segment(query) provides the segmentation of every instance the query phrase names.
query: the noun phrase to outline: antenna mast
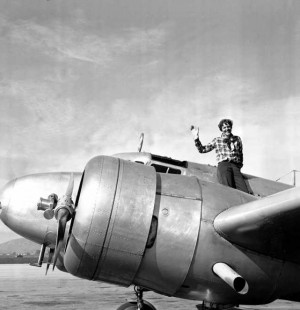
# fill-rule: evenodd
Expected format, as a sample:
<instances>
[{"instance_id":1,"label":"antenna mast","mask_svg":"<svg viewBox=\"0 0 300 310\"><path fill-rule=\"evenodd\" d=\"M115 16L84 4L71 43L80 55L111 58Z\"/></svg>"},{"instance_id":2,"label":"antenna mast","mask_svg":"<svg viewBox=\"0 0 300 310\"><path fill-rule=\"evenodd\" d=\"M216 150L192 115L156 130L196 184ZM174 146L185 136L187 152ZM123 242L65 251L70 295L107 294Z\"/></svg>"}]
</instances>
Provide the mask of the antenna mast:
<instances>
[{"instance_id":1,"label":"antenna mast","mask_svg":"<svg viewBox=\"0 0 300 310\"><path fill-rule=\"evenodd\" d=\"M276 181L278 181L284 177L292 173L293 173L293 186L296 186L296 173L300 172L300 171L296 170L291 170L291 171L277 179Z\"/></svg>"}]
</instances>

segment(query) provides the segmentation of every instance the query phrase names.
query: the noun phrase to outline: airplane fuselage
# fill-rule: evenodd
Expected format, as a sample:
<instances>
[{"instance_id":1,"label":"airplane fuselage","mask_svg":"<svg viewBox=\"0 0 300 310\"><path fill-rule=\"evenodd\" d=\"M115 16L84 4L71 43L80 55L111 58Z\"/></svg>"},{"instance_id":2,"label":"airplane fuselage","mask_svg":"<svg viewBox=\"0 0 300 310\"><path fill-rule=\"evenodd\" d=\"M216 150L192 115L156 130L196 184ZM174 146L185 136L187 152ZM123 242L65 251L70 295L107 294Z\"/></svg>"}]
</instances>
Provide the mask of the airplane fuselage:
<instances>
[{"instance_id":1,"label":"airplane fuselage","mask_svg":"<svg viewBox=\"0 0 300 310\"><path fill-rule=\"evenodd\" d=\"M69 225L65 235L66 251L60 251L57 267L79 277L96 281L105 281L125 286L136 285L166 295L189 299L202 300L218 304L261 304L270 302L278 298L286 298L297 295L296 287L300 287L299 266L295 263L254 251L230 242L215 229L214 219L225 210L248 203L290 188L288 185L244 174L248 186L254 194L250 195L217 183L215 167L188 162L183 162L147 153L129 153L112 156L98 156L89 161L83 173L74 173L74 188L72 197L75 203L75 215ZM12 181L3 189L0 199L2 206L1 220L9 227L17 233L35 242L54 248L57 234L57 225L55 219L47 220L36 206L40 197L46 197L53 193L60 197L68 185L70 173L52 173L26 176ZM232 287L216 274L216 266L223 265L237 273L244 282L241 288Z\"/></svg>"}]
</instances>

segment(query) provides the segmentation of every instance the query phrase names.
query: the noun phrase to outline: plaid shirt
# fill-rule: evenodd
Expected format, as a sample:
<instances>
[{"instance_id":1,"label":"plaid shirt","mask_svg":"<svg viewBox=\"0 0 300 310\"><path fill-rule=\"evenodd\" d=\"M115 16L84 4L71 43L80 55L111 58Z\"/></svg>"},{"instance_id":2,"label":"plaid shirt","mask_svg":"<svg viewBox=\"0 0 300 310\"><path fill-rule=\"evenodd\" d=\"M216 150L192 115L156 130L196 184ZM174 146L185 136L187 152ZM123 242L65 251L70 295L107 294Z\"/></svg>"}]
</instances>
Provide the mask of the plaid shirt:
<instances>
[{"instance_id":1,"label":"plaid shirt","mask_svg":"<svg viewBox=\"0 0 300 310\"><path fill-rule=\"evenodd\" d=\"M243 149L241 137L232 135L227 139L222 133L222 136L213 139L212 142L204 146L203 146L198 138L194 141L197 148L200 153L206 153L212 151L214 148L216 152L217 162L228 161L236 163L241 168L243 165Z\"/></svg>"}]
</instances>

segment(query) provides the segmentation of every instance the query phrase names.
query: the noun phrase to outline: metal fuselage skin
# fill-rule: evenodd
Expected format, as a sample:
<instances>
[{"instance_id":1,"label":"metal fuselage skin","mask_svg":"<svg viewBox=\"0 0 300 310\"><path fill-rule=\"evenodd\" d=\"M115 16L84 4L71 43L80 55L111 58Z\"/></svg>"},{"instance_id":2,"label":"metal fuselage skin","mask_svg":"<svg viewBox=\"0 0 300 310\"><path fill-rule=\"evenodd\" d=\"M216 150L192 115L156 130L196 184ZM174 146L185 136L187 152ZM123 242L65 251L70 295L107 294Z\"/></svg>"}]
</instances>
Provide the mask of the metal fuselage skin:
<instances>
[{"instance_id":1,"label":"metal fuselage skin","mask_svg":"<svg viewBox=\"0 0 300 310\"><path fill-rule=\"evenodd\" d=\"M66 232L65 238L68 242L65 253L61 253L59 268L81 278L98 281L105 281L125 286L138 285L165 295L223 304L262 304L286 296L296 296L300 281L300 269L298 265L263 255L232 244L217 233L214 226L214 219L223 211L231 207L241 205L259 198L216 183L216 168L187 162L183 164L170 160L159 162L159 158L153 159L149 153L132 153L113 156L98 156L89 161L83 173L74 173L74 181L73 200L76 204L76 213ZM47 220L37 208L38 199L54 193L62 197L68 185L70 173L53 173L26 176L12 181L5 186L0 197L2 207L1 218L6 225L17 233L37 243L55 247L57 225L55 219ZM213 272L213 266L217 263L225 263L238 273L247 281L249 288L248 294L239 294ZM255 177L245 175L247 183L255 194L262 197L287 189L289 186ZM159 165L172 169L174 174L156 172ZM154 236L151 242L150 235Z\"/></svg>"},{"instance_id":2,"label":"metal fuselage skin","mask_svg":"<svg viewBox=\"0 0 300 310\"><path fill-rule=\"evenodd\" d=\"M43 212L37 210L37 204L41 197L47 198L51 193L56 193L59 197L63 195L67 187L70 176L70 173L66 172L59 172L57 173L44 173L28 175L11 181L5 185L0 195L1 207L2 205L1 219L9 228L18 234L30 240L39 244L45 244L53 247L55 244L57 229L57 225L55 219L50 220L46 220L43 215ZM73 199L75 199L78 189L82 173L74 173L74 184Z\"/></svg>"}]
</instances>

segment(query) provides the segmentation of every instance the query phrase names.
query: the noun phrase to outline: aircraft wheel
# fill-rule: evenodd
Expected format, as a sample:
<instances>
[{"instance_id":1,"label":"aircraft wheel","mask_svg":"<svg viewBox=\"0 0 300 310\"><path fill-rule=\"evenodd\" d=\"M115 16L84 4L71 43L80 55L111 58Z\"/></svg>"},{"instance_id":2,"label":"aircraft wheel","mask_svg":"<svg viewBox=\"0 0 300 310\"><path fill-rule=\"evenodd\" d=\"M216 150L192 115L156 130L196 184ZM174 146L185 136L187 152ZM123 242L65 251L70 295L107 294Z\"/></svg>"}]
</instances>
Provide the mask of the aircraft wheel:
<instances>
[{"instance_id":1,"label":"aircraft wheel","mask_svg":"<svg viewBox=\"0 0 300 310\"><path fill-rule=\"evenodd\" d=\"M128 302L124 304L117 308L117 310L138 310L137 302ZM146 301L144 301L142 310L156 310L156 309L153 305Z\"/></svg>"}]
</instances>

